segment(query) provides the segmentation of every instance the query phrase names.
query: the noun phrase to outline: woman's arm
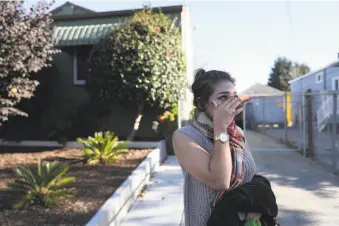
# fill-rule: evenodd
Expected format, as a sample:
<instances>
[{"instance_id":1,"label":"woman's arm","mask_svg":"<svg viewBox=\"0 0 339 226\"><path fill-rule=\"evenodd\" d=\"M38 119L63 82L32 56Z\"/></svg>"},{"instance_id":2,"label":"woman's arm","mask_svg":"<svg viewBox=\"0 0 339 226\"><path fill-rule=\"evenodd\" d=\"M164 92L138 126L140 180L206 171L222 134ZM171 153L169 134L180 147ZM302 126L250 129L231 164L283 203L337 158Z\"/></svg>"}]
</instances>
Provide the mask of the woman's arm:
<instances>
[{"instance_id":1,"label":"woman's arm","mask_svg":"<svg viewBox=\"0 0 339 226\"><path fill-rule=\"evenodd\" d=\"M179 161L188 173L203 183L217 190L226 190L229 188L232 168L232 161L230 149L228 142L224 143L217 141L215 142L213 154L211 155L205 150L200 146L191 138L179 131L176 131L173 136L173 145L174 151Z\"/></svg>"}]
</instances>

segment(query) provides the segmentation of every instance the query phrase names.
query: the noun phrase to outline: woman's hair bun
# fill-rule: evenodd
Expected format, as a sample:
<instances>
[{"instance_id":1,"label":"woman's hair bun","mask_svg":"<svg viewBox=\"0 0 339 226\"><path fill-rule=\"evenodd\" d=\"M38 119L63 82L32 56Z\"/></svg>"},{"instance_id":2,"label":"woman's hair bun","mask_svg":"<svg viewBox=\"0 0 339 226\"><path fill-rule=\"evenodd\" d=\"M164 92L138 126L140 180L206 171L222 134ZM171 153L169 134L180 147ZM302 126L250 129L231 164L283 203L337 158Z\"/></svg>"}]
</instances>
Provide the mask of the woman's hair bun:
<instances>
[{"instance_id":1,"label":"woman's hair bun","mask_svg":"<svg viewBox=\"0 0 339 226\"><path fill-rule=\"evenodd\" d=\"M194 77L195 79L194 78L195 81L205 76L206 76L206 71L203 69L198 69L195 71L195 75Z\"/></svg>"}]
</instances>

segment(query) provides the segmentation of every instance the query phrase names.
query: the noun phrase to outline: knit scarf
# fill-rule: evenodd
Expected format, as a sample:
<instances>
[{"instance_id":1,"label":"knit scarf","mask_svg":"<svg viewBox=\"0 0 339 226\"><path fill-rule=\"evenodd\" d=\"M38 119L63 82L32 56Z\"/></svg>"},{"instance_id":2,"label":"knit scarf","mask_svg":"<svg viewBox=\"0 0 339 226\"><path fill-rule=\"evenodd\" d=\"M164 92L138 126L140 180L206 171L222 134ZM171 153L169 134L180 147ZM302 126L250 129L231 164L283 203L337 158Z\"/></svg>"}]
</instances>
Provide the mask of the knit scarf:
<instances>
[{"instance_id":1,"label":"knit scarf","mask_svg":"<svg viewBox=\"0 0 339 226\"><path fill-rule=\"evenodd\" d=\"M244 178L244 174L242 165L243 161L243 151L245 147L245 140L244 136L240 130L237 127L234 120L233 120L227 129L227 133L229 136L229 142L232 159L232 172L230 185L230 189L235 188L240 185ZM195 113L191 122L192 126L194 127L213 142L214 142L213 122L207 114L197 109L196 109ZM220 198L221 196L223 194L220 194Z\"/></svg>"}]
</instances>

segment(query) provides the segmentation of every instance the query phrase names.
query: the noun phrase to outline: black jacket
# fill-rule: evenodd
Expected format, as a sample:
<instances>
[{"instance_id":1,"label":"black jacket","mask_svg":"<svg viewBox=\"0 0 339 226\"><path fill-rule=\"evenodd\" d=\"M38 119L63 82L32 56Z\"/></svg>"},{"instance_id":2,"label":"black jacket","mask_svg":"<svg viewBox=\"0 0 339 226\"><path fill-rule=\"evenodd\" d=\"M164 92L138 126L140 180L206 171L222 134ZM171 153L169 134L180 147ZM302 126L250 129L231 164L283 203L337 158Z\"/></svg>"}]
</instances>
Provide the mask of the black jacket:
<instances>
[{"instance_id":1,"label":"black jacket","mask_svg":"<svg viewBox=\"0 0 339 226\"><path fill-rule=\"evenodd\" d=\"M208 221L207 226L241 226L245 224L245 222L241 221L238 216L238 212L253 213L261 213L260 221L262 226L274 226L279 225L276 219L278 212L278 207L276 203L276 199L274 194L271 188L270 182L264 177L259 175L255 175L251 182L242 185L236 188L225 193L222 197L216 204L214 208Z\"/></svg>"}]
</instances>

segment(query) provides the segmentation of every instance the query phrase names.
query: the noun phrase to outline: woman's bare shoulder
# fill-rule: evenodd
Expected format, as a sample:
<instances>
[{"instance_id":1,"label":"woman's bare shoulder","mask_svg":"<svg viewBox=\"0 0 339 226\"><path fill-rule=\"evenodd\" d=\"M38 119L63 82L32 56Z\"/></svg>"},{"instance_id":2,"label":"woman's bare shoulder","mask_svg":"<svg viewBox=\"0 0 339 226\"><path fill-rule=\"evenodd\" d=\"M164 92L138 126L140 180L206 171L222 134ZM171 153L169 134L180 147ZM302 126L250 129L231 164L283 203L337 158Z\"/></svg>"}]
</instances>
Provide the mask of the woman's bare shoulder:
<instances>
[{"instance_id":1,"label":"woman's bare shoulder","mask_svg":"<svg viewBox=\"0 0 339 226\"><path fill-rule=\"evenodd\" d=\"M178 129L173 133L172 139L173 141L182 142L187 141L185 142L189 141L193 141L193 137L192 139L187 133L187 129L189 128L182 127Z\"/></svg>"},{"instance_id":2,"label":"woman's bare shoulder","mask_svg":"<svg viewBox=\"0 0 339 226\"><path fill-rule=\"evenodd\" d=\"M178 149L175 151L182 151L187 152L187 150L203 150L203 152L209 154L208 152L201 147L193 136L185 131L184 127L178 129L174 132L172 137L172 141L174 145L174 149Z\"/></svg>"}]
</instances>

